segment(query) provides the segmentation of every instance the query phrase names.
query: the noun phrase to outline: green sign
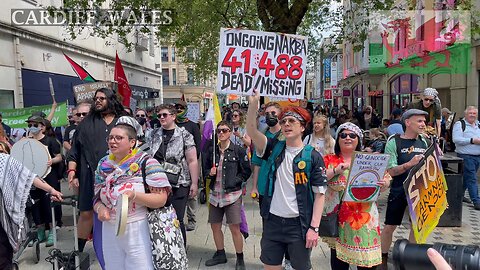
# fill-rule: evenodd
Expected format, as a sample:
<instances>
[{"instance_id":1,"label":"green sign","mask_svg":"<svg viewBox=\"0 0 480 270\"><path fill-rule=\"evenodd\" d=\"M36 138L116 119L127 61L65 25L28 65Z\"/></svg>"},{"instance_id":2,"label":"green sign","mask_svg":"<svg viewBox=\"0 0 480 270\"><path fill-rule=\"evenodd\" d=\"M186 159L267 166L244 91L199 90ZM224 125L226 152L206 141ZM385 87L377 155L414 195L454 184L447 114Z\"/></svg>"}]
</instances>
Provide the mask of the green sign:
<instances>
[{"instance_id":1,"label":"green sign","mask_svg":"<svg viewBox=\"0 0 480 270\"><path fill-rule=\"evenodd\" d=\"M19 109L11 109L1 110L2 115L4 123L12 128L26 128L27 126L26 120L33 114L31 113L42 111L48 116L51 110L51 105L44 105L42 106L35 106ZM68 125L67 112L67 106L66 102L62 102L64 103L59 103L56 109L51 123L53 127L65 126Z\"/></svg>"}]
</instances>

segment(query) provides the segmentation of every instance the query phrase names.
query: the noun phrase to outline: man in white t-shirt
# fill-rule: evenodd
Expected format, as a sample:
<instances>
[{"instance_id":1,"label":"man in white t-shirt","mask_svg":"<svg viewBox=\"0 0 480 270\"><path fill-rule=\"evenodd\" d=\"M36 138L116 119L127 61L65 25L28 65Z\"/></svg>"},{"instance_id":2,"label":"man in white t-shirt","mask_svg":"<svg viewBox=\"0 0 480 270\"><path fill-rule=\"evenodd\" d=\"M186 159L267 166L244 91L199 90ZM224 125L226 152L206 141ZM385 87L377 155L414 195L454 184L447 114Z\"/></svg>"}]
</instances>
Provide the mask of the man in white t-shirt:
<instances>
[{"instance_id":1,"label":"man in white t-shirt","mask_svg":"<svg viewBox=\"0 0 480 270\"><path fill-rule=\"evenodd\" d=\"M263 232L261 242L261 254L260 258L266 269L280 269L285 252L288 250L292 267L298 270L304 270L311 269L310 256L312 248L317 246L319 236L318 232L323 208L326 183L325 167L321 155L310 146L303 146L302 137L305 128L311 119L309 112L301 107L290 107L283 110L279 118L282 134L285 138L285 142L276 138L267 139L263 132L259 131L256 124L256 114L260 98L258 93L254 96L249 97L249 106L247 116L247 132L252 139L259 157L267 161L267 167L272 168L268 175L264 197L261 209L261 214L264 221Z\"/></svg>"}]
</instances>

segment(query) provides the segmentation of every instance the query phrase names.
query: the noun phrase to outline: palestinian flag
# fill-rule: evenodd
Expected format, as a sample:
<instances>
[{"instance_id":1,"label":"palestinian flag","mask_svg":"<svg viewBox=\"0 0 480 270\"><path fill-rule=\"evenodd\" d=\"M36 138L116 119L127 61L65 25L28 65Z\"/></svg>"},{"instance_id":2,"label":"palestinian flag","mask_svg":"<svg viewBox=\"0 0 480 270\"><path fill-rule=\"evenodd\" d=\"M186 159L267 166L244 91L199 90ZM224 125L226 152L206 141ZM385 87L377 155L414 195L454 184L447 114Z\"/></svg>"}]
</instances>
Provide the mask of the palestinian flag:
<instances>
[{"instance_id":1,"label":"palestinian flag","mask_svg":"<svg viewBox=\"0 0 480 270\"><path fill-rule=\"evenodd\" d=\"M74 61L68 56L64 53L63 53L65 57L72 67L72 68L79 78L85 82L96 82L97 80L92 77L82 66L78 64Z\"/></svg>"}]
</instances>

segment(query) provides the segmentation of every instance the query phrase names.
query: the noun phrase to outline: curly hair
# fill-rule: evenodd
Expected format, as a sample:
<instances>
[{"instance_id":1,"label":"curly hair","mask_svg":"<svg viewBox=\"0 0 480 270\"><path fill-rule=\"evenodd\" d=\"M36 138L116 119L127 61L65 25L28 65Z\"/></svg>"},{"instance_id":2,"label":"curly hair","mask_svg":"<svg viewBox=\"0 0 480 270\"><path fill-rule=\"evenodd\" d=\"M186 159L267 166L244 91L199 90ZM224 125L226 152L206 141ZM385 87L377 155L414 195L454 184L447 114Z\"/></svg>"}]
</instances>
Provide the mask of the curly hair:
<instances>
[{"instance_id":1,"label":"curly hair","mask_svg":"<svg viewBox=\"0 0 480 270\"><path fill-rule=\"evenodd\" d=\"M109 111L117 116L117 117L125 115L126 113L122 104L113 90L106 88L101 88L96 91L94 96L96 96L98 92L104 93L107 99L107 111ZM91 110L92 110L94 114L98 114L99 113L95 110L95 106L92 106Z\"/></svg>"}]
</instances>

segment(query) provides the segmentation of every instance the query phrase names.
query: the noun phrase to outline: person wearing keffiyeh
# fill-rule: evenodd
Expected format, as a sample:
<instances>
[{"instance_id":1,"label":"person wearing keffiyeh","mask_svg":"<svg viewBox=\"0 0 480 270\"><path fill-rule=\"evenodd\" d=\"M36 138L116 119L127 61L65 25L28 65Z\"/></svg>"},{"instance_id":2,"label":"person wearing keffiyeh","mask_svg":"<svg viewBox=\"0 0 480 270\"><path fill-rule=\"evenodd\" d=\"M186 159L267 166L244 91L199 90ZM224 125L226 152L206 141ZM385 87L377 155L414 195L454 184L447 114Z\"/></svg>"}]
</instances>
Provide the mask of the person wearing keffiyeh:
<instances>
[{"instance_id":1,"label":"person wearing keffiyeh","mask_svg":"<svg viewBox=\"0 0 480 270\"><path fill-rule=\"evenodd\" d=\"M440 137L441 129L441 104L440 100L438 96L438 91L434 88L426 88L422 93L420 101L410 103L407 109L419 109L424 111L428 113L426 120L428 126L435 128L436 133L438 137Z\"/></svg>"},{"instance_id":2,"label":"person wearing keffiyeh","mask_svg":"<svg viewBox=\"0 0 480 270\"><path fill-rule=\"evenodd\" d=\"M25 211L27 199L32 185L49 193L54 201L61 201L63 195L37 176L15 159L8 154L0 153L0 269L10 269L14 252L18 251L19 246L26 238L26 229L28 225L25 216Z\"/></svg>"}]
</instances>

